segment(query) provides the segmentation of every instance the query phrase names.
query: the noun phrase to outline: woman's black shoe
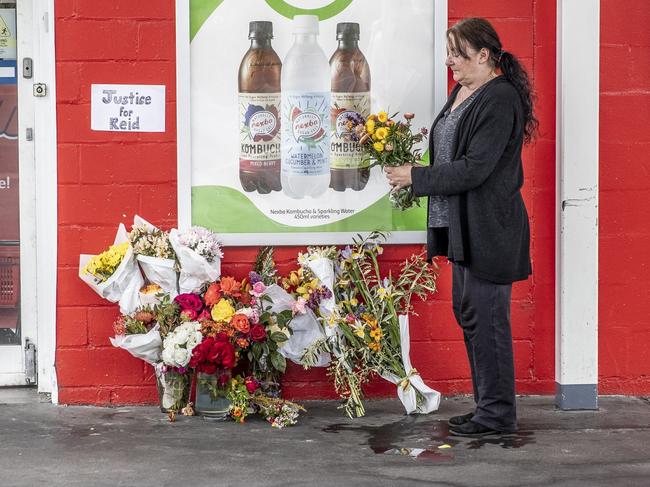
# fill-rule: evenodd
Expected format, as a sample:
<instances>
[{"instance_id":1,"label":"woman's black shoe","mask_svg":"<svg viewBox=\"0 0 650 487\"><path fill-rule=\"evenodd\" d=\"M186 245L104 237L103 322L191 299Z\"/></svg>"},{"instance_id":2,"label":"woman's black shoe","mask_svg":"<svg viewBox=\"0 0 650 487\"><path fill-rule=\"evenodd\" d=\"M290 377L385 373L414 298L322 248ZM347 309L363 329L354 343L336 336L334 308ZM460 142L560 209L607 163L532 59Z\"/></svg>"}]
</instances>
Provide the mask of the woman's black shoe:
<instances>
[{"instance_id":1,"label":"woman's black shoe","mask_svg":"<svg viewBox=\"0 0 650 487\"><path fill-rule=\"evenodd\" d=\"M470 420L463 424L458 426L450 426L450 434L453 436L467 437L471 437L478 438L491 435L499 435L503 432L498 431L474 422Z\"/></svg>"},{"instance_id":2,"label":"woman's black shoe","mask_svg":"<svg viewBox=\"0 0 650 487\"><path fill-rule=\"evenodd\" d=\"M472 412L462 415L454 416L450 418L449 417L448 424L451 426L459 426L471 420L471 419L474 415L474 412Z\"/></svg>"}]
</instances>

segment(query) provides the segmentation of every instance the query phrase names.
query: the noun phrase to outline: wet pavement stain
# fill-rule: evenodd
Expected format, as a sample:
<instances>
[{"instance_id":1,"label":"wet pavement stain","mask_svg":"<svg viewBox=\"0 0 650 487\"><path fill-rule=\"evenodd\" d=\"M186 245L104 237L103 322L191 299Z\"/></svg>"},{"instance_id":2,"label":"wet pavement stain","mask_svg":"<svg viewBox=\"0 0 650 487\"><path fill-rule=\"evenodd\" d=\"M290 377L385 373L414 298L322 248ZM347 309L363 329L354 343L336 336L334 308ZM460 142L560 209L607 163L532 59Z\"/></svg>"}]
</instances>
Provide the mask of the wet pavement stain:
<instances>
[{"instance_id":1,"label":"wet pavement stain","mask_svg":"<svg viewBox=\"0 0 650 487\"><path fill-rule=\"evenodd\" d=\"M450 451L438 449L444 445L453 446L459 444L457 440L449 438L448 424L444 421L417 421L416 417L410 416L396 422L377 426L363 425L335 424L322 428L325 433L338 433L344 431L351 431L363 433L368 435L367 442L368 447L376 454L382 454L408 456L422 460L437 461L451 461L454 457Z\"/></svg>"},{"instance_id":2,"label":"wet pavement stain","mask_svg":"<svg viewBox=\"0 0 650 487\"><path fill-rule=\"evenodd\" d=\"M376 454L401 455L424 460L445 461L451 461L455 457L450 449L462 447L469 450L474 450L482 448L486 445L492 445L507 449L516 449L536 443L533 431L520 431L516 433L475 438L464 438L450 436L449 429L447 422L442 420L428 421L418 421L417 417L409 416L399 421L378 426L345 424L341 423L328 426L322 429L327 433L338 433L344 431L351 431L363 433L369 436L366 441L369 448Z\"/></svg>"}]
</instances>

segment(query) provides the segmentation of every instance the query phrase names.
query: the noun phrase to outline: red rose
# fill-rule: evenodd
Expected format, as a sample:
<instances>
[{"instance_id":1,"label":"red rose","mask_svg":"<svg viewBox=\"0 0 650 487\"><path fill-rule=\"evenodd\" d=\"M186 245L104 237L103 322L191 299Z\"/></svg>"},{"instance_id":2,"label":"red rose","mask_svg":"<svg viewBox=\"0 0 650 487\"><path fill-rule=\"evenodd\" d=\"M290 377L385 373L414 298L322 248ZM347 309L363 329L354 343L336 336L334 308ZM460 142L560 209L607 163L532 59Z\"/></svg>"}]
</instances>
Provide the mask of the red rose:
<instances>
[{"instance_id":1,"label":"red rose","mask_svg":"<svg viewBox=\"0 0 650 487\"><path fill-rule=\"evenodd\" d=\"M217 370L217 366L216 365L211 363L207 363L202 366L198 371L207 374L212 375L216 374Z\"/></svg>"},{"instance_id":2,"label":"red rose","mask_svg":"<svg viewBox=\"0 0 650 487\"><path fill-rule=\"evenodd\" d=\"M250 336L253 341L257 342L261 342L266 340L266 336L267 336L264 326L257 324L252 327L250 331Z\"/></svg>"},{"instance_id":3,"label":"red rose","mask_svg":"<svg viewBox=\"0 0 650 487\"><path fill-rule=\"evenodd\" d=\"M206 338L192 350L192 355L189 362L188 367L198 369L206 359L206 350L209 350L206 347L206 342L210 343L208 342L215 339L211 338Z\"/></svg>"},{"instance_id":4,"label":"red rose","mask_svg":"<svg viewBox=\"0 0 650 487\"><path fill-rule=\"evenodd\" d=\"M203 304L200 297L193 293L183 293L185 294L180 294L174 298L174 302L178 304L182 311L189 309L194 311L198 314L203 308Z\"/></svg>"},{"instance_id":5,"label":"red rose","mask_svg":"<svg viewBox=\"0 0 650 487\"><path fill-rule=\"evenodd\" d=\"M236 363L235 347L228 341L227 336L223 334L219 334L210 347L208 354L208 360L218 365L221 365L228 369L232 369ZM223 339L224 335L227 339Z\"/></svg>"},{"instance_id":6,"label":"red rose","mask_svg":"<svg viewBox=\"0 0 650 487\"><path fill-rule=\"evenodd\" d=\"M250 377L248 377L247 379L246 377L245 385L247 390L250 394L254 394L255 392L259 387L259 383L254 378Z\"/></svg>"},{"instance_id":7,"label":"red rose","mask_svg":"<svg viewBox=\"0 0 650 487\"><path fill-rule=\"evenodd\" d=\"M230 378L229 374L225 373L221 373L218 379L218 382L221 387L225 387L228 382Z\"/></svg>"}]
</instances>

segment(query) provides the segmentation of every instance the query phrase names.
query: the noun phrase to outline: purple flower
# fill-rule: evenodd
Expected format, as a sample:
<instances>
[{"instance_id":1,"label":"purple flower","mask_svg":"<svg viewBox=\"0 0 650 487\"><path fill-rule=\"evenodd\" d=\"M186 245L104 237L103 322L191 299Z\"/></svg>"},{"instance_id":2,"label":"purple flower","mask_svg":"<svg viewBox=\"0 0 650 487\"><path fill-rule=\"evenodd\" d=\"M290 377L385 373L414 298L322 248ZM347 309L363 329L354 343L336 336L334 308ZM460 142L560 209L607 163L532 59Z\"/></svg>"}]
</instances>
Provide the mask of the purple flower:
<instances>
[{"instance_id":1,"label":"purple flower","mask_svg":"<svg viewBox=\"0 0 650 487\"><path fill-rule=\"evenodd\" d=\"M420 129L420 132L425 138L428 134L428 130L424 127Z\"/></svg>"},{"instance_id":2,"label":"purple flower","mask_svg":"<svg viewBox=\"0 0 650 487\"><path fill-rule=\"evenodd\" d=\"M249 274L249 280L251 284L252 285L257 284L255 283L259 282L263 281L262 276L260 276L257 272L253 271L250 271Z\"/></svg>"},{"instance_id":3,"label":"purple flower","mask_svg":"<svg viewBox=\"0 0 650 487\"><path fill-rule=\"evenodd\" d=\"M350 258L352 254L352 248L351 250L350 246L346 246L345 249L341 250L341 255L343 258L344 259L348 259Z\"/></svg>"}]
</instances>

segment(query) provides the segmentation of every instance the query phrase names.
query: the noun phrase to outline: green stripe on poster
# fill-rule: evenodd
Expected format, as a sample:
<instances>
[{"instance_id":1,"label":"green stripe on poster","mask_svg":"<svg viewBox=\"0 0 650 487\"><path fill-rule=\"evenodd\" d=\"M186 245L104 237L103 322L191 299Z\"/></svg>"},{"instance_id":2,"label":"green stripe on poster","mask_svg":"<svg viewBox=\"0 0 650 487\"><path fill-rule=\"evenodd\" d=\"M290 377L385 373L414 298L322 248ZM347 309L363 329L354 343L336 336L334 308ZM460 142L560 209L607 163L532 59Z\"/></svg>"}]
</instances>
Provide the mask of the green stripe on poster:
<instances>
[{"instance_id":1,"label":"green stripe on poster","mask_svg":"<svg viewBox=\"0 0 650 487\"><path fill-rule=\"evenodd\" d=\"M265 216L249 199L246 195L235 189L221 186L194 186L192 190L192 224L206 227L221 233L296 233L319 232L360 232L377 230L390 231L423 231L426 220L426 210L425 205L402 212L392 209L386 195L369 207L350 217L330 224L308 227L294 227L278 223Z\"/></svg>"},{"instance_id":2,"label":"green stripe on poster","mask_svg":"<svg viewBox=\"0 0 650 487\"><path fill-rule=\"evenodd\" d=\"M331 18L337 15L347 8L352 2L352 0L336 0L325 6L318 8L309 9L296 7L284 0L266 0L266 3L278 13L292 20L295 15L317 15L321 21Z\"/></svg>"},{"instance_id":3,"label":"green stripe on poster","mask_svg":"<svg viewBox=\"0 0 650 487\"><path fill-rule=\"evenodd\" d=\"M190 41L193 39L200 29L203 24L212 13L224 0L190 0Z\"/></svg>"}]
</instances>

